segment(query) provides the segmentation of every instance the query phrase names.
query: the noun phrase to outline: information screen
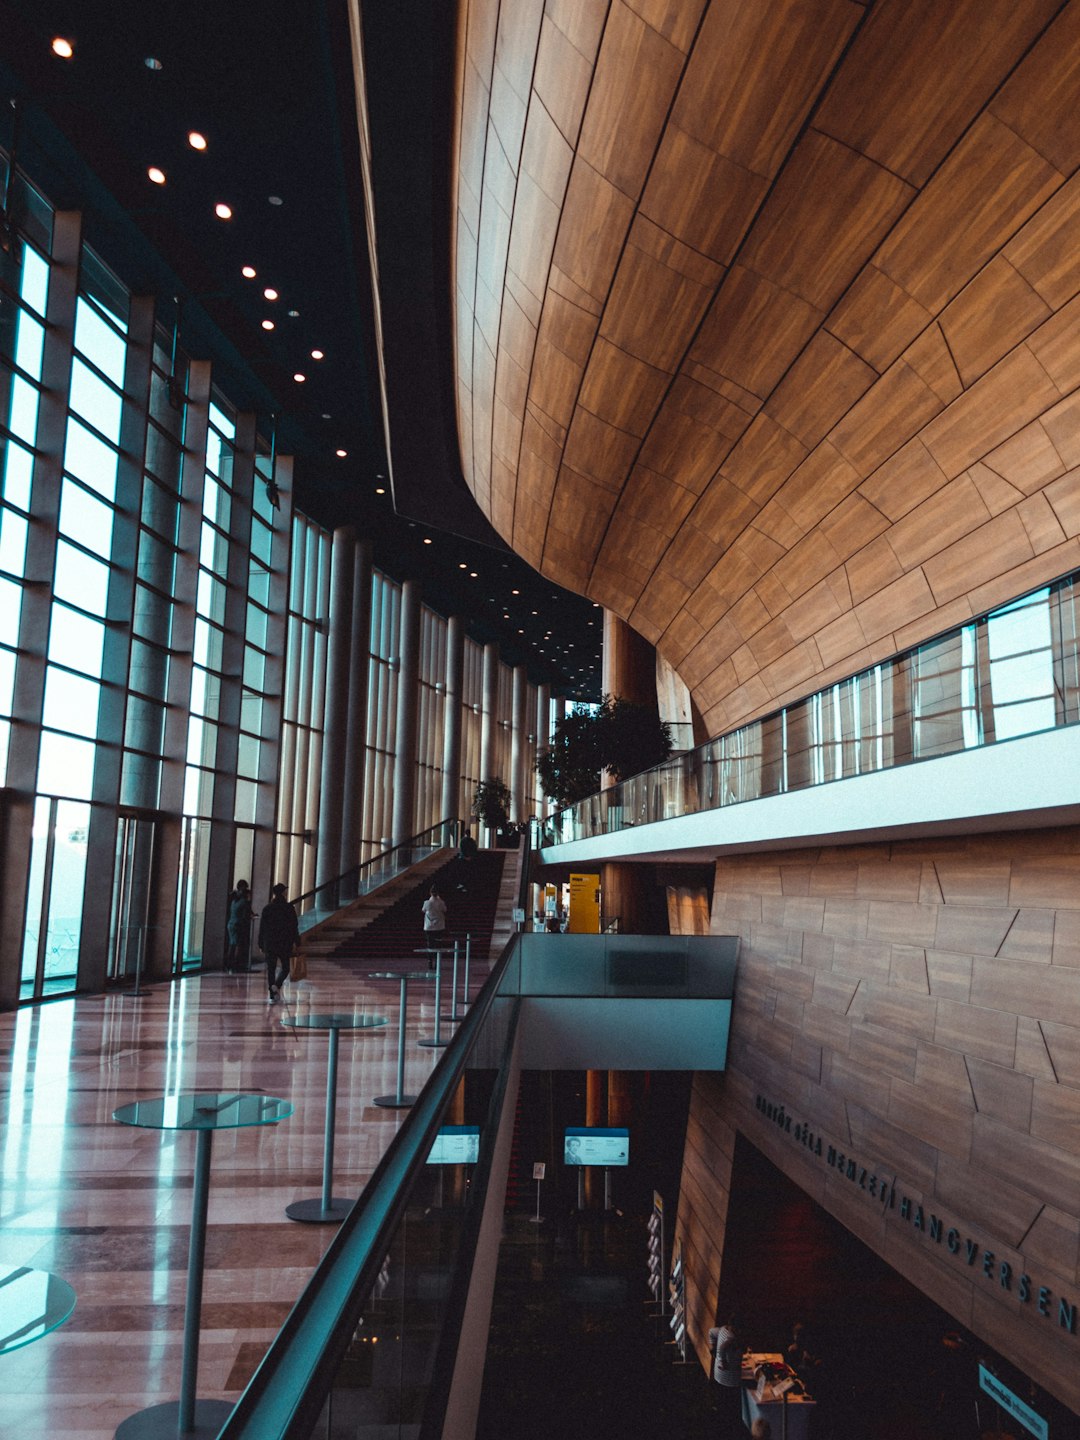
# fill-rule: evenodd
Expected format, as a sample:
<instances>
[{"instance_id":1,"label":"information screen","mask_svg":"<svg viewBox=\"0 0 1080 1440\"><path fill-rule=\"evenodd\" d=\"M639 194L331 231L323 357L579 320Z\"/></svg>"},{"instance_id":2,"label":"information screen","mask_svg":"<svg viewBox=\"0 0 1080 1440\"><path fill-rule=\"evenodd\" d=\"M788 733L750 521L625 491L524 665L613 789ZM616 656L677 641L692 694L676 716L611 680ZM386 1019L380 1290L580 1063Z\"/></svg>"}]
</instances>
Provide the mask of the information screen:
<instances>
[{"instance_id":1,"label":"information screen","mask_svg":"<svg viewBox=\"0 0 1080 1440\"><path fill-rule=\"evenodd\" d=\"M580 1127L566 1127L564 1139L564 1163L568 1165L628 1166L629 1140L629 1130L624 1128Z\"/></svg>"},{"instance_id":2,"label":"information screen","mask_svg":"<svg viewBox=\"0 0 1080 1440\"><path fill-rule=\"evenodd\" d=\"M427 1164L474 1164L478 1162L479 1150L480 1127L475 1126L446 1126L439 1129L428 1157Z\"/></svg>"}]
</instances>

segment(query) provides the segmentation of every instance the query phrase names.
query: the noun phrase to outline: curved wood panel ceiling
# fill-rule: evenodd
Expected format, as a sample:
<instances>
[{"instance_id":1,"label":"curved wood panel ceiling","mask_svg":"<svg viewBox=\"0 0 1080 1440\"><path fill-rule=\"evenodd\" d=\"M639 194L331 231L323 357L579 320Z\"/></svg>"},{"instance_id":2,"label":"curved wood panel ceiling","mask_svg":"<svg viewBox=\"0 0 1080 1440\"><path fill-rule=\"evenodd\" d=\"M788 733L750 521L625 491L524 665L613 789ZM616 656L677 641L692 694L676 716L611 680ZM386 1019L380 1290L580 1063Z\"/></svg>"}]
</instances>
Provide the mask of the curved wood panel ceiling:
<instances>
[{"instance_id":1,"label":"curved wood panel ceiling","mask_svg":"<svg viewBox=\"0 0 1080 1440\"><path fill-rule=\"evenodd\" d=\"M878 0L508 0L462 4L455 229L457 405L464 474L495 529L544 575L605 605L651 639L686 680L713 734L971 616L1080 562L1080 177L1080 0Z\"/></svg>"}]
</instances>

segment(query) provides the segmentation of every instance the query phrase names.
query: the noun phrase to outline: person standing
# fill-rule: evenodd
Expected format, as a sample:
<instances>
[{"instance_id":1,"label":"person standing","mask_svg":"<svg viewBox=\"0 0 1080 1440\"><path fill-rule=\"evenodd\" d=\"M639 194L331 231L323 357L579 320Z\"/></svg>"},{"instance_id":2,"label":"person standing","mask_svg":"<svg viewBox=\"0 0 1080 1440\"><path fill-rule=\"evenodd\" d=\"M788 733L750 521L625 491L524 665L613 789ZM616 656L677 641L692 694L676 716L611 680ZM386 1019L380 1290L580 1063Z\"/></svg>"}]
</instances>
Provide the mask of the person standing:
<instances>
[{"instance_id":1,"label":"person standing","mask_svg":"<svg viewBox=\"0 0 1080 1440\"><path fill-rule=\"evenodd\" d=\"M478 846L467 825L463 831L459 844L456 869L457 881L456 889L463 892L467 890L465 880L470 871L471 862L475 860L478 853Z\"/></svg>"},{"instance_id":2,"label":"person standing","mask_svg":"<svg viewBox=\"0 0 1080 1440\"><path fill-rule=\"evenodd\" d=\"M742 1346L738 1338L735 1315L729 1311L724 1313L719 1326L711 1328L708 1333L708 1340L713 1349L713 1379L721 1388L718 1410L729 1430L734 1436L736 1428L741 1422Z\"/></svg>"},{"instance_id":3,"label":"person standing","mask_svg":"<svg viewBox=\"0 0 1080 1440\"><path fill-rule=\"evenodd\" d=\"M422 911L424 918L424 938L429 948L437 948L445 932L446 924L447 907L439 892L437 884L432 883L428 898L423 902Z\"/></svg>"},{"instance_id":4,"label":"person standing","mask_svg":"<svg viewBox=\"0 0 1080 1440\"><path fill-rule=\"evenodd\" d=\"M227 947L225 959L226 972L247 972L249 965L249 957L252 910L250 888L246 880L238 880L229 897L226 928L227 938Z\"/></svg>"},{"instance_id":5,"label":"person standing","mask_svg":"<svg viewBox=\"0 0 1080 1440\"><path fill-rule=\"evenodd\" d=\"M286 898L286 886L279 883L273 887L270 902L261 913L258 942L266 958L269 1003L277 1002L280 996L280 988L289 973L289 962L299 938L298 918L295 908Z\"/></svg>"}]
</instances>

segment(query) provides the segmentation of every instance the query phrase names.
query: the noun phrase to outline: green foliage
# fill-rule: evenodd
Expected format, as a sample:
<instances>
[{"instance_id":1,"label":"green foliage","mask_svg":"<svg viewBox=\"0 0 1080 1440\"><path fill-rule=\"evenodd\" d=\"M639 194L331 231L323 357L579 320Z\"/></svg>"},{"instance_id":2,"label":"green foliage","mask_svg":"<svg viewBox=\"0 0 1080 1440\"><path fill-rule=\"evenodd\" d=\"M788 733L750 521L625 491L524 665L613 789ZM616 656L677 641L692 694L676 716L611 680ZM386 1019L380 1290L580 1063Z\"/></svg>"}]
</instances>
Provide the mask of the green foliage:
<instances>
[{"instance_id":1,"label":"green foliage","mask_svg":"<svg viewBox=\"0 0 1080 1440\"><path fill-rule=\"evenodd\" d=\"M509 809L511 801L511 792L508 786L497 777L479 782L471 808L471 816L492 830L502 830L507 826L509 819Z\"/></svg>"},{"instance_id":2,"label":"green foliage","mask_svg":"<svg viewBox=\"0 0 1080 1440\"><path fill-rule=\"evenodd\" d=\"M669 726L660 721L655 707L635 704L623 698L605 695L595 712L580 705L556 724L550 747L540 753L535 766L544 790L560 807L575 803L599 790L602 770L618 782L660 763L672 752L673 744Z\"/></svg>"}]
</instances>

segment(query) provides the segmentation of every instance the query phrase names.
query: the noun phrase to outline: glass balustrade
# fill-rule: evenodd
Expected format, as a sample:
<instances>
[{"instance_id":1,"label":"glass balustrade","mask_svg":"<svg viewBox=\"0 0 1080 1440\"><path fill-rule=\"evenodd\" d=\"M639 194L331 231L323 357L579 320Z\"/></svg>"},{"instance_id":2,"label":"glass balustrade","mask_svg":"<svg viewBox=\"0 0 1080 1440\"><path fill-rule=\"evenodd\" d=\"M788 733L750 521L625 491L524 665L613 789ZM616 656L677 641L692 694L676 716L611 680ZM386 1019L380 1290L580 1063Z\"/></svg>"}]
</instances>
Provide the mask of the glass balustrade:
<instances>
[{"instance_id":1,"label":"glass balustrade","mask_svg":"<svg viewBox=\"0 0 1080 1440\"><path fill-rule=\"evenodd\" d=\"M540 823L538 844L552 846L653 822L794 791L1076 723L1080 716L1080 652L1077 575L1071 575L709 742L554 814Z\"/></svg>"}]
</instances>

